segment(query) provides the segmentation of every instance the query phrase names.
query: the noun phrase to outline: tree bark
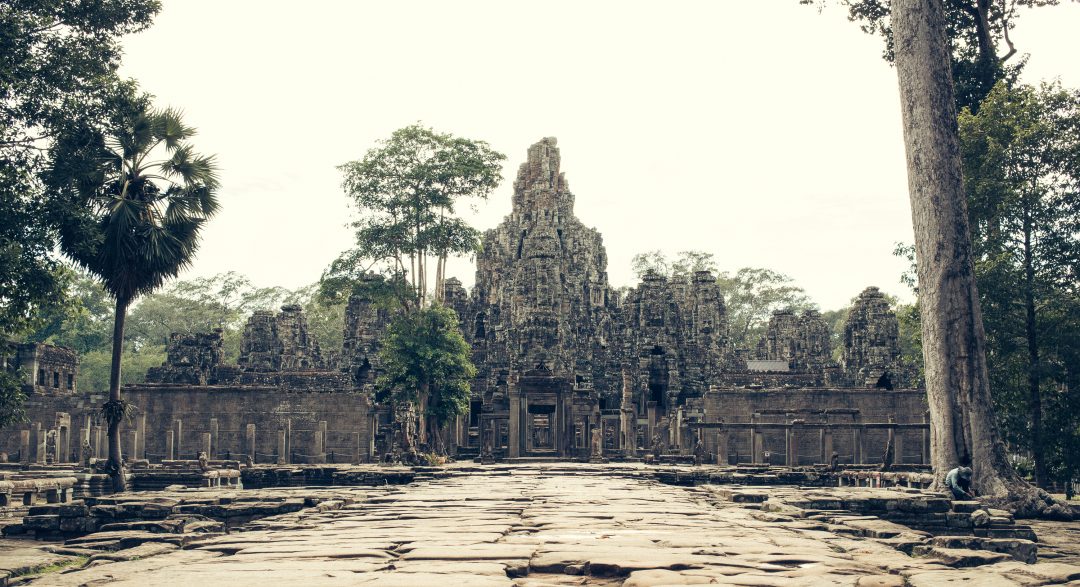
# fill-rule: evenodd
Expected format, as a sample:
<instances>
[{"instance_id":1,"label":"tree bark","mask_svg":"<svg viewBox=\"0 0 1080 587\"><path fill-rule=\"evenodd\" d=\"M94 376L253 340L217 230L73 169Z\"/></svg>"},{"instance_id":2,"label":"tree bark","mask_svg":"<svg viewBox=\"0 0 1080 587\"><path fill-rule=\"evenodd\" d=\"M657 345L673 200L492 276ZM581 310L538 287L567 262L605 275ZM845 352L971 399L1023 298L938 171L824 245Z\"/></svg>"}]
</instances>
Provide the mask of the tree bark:
<instances>
[{"instance_id":1,"label":"tree bark","mask_svg":"<svg viewBox=\"0 0 1080 587\"><path fill-rule=\"evenodd\" d=\"M1024 486L1009 464L994 419L985 354L985 338L974 273L966 198L963 185L954 93L942 0L893 0L892 23L894 33L917 260L925 374L931 422L931 460L938 485L950 468L971 463L974 488L982 495L1005 497Z\"/></svg>"},{"instance_id":2,"label":"tree bark","mask_svg":"<svg viewBox=\"0 0 1080 587\"><path fill-rule=\"evenodd\" d=\"M120 384L124 329L129 300L118 298L116 302L115 309L109 392L111 402L121 402ZM122 464L120 433L121 415L112 420L108 421L108 463L114 492L120 492L125 490L124 470Z\"/></svg>"}]
</instances>

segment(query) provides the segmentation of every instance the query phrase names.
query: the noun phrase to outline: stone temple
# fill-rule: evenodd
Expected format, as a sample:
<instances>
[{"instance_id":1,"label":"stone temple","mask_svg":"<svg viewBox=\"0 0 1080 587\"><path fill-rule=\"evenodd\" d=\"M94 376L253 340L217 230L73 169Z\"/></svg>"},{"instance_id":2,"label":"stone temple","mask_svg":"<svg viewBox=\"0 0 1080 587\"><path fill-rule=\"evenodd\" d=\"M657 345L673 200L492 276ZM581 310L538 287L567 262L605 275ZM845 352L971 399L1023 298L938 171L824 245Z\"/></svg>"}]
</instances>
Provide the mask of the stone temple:
<instances>
[{"instance_id":1,"label":"stone temple","mask_svg":"<svg viewBox=\"0 0 1080 587\"><path fill-rule=\"evenodd\" d=\"M546 138L531 146L514 182L511 213L497 227L485 232L471 292L453 277L445 281L443 301L457 312L477 370L469 413L450 426L446 436L458 458L523 459L700 458L722 464L880 463L890 449L895 463L928 463L927 404L910 368L900 362L897 319L881 292L871 286L859 295L843 328L843 356L832 357L829 326L817 312L776 311L761 342L751 349L733 349L728 336L728 315L714 275L705 271L670 278L651 273L622 295L609 284L603 236L574 216L575 197L563 172L555 138ZM176 333L169 342L167 363L150 371L145 384L127 386L123 394L141 409L124 433L125 453L154 461L189 457L202 450L215 457L244 456L261 463L369 462L378 460L393 445L394 417L370 398L379 369L379 340L392 315L371 300L355 296L348 304L342 349L325 349L309 334L304 314L298 306L253 313L245 327L238 365L224 364L220 333ZM74 364L45 373L64 385L28 386L30 426L0 433L0 449L27 462L73 458L81 449L105 455L104 423L97 416L102 394L76 395L74 380L65 380Z\"/></svg>"}]
</instances>

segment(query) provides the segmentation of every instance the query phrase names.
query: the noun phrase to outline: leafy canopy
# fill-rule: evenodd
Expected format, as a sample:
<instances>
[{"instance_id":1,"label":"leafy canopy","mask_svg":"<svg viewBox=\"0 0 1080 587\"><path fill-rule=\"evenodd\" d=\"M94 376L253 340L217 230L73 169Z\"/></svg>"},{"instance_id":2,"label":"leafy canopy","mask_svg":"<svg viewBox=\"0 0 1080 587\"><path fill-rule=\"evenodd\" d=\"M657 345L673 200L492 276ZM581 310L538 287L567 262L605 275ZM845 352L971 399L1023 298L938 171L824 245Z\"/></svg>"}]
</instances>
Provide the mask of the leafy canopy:
<instances>
[{"instance_id":1,"label":"leafy canopy","mask_svg":"<svg viewBox=\"0 0 1080 587\"><path fill-rule=\"evenodd\" d=\"M506 156L491 149L487 143L451 136L416 124L395 131L391 137L368 151L362 159L338 166L344 176L343 187L362 215L352 224L356 231L356 248L343 254L327 275L331 278L345 276L360 265L365 270L377 267L388 273L392 282L407 280L411 291L402 301L406 308L416 309L425 304L428 286L428 256L436 258L435 286L436 300L441 291L442 270L447 256L471 253L479 247L479 233L455 215L460 201L467 198L486 199L501 181L501 163Z\"/></svg>"},{"instance_id":2,"label":"leafy canopy","mask_svg":"<svg viewBox=\"0 0 1080 587\"><path fill-rule=\"evenodd\" d=\"M174 109L152 110L146 100L140 100L107 135L97 136L87 145L85 136L64 136L56 150L57 163L49 177L60 193L87 212L69 220L60 229L60 247L74 262L99 278L110 295L123 304L153 291L190 264L198 247L200 229L217 211L217 168L213 157L199 155L187 141L196 131L184 123L180 111Z\"/></svg>"},{"instance_id":3,"label":"leafy canopy","mask_svg":"<svg viewBox=\"0 0 1080 587\"><path fill-rule=\"evenodd\" d=\"M469 380L476 376L477 371L470 359L471 350L460 330L456 313L451 309L436 304L422 309L415 313L399 314L388 327L380 351L383 373L376 380L377 399L395 405L417 405L422 394L427 394L427 406L425 415L440 425L467 411L470 394Z\"/></svg>"},{"instance_id":4,"label":"leafy canopy","mask_svg":"<svg viewBox=\"0 0 1080 587\"><path fill-rule=\"evenodd\" d=\"M103 129L110 121L117 104L134 93L134 83L122 81L116 73L121 57L119 37L145 29L160 7L156 0L12 0L0 3L0 119L0 333L16 335L40 326L37 319L41 312L56 310L63 304L62 293L67 285L67 276L53 255L57 227L65 217L78 213L45 189L39 175L49 167L49 150L59 134Z\"/></svg>"}]
</instances>

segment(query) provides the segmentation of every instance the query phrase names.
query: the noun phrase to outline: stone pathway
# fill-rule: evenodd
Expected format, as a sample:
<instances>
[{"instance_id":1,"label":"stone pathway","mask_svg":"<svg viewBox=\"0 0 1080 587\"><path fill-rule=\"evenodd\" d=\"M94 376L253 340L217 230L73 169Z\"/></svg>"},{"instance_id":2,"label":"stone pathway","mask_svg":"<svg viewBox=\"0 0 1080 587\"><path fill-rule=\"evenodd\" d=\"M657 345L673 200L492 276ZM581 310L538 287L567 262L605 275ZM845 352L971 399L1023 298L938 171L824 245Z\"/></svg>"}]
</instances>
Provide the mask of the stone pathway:
<instances>
[{"instance_id":1,"label":"stone pathway","mask_svg":"<svg viewBox=\"0 0 1080 587\"><path fill-rule=\"evenodd\" d=\"M105 562L82 570L43 577L36 585L163 585L214 586L275 585L484 586L601 585L648 586L700 584L753 585L1003 585L1042 585L1080 579L1080 568L1056 563L1025 564L1010 561L968 569L954 569L931 559L913 558L877 541L831 533L812 520L777 521L775 516L737 504L716 503L707 490L663 485L638 479L600 475L551 474L542 467L527 467L506 474L473 474L378 490L357 490L367 499L336 510L308 510L253 522L250 531L210 539L187 549L136 560Z\"/></svg>"}]
</instances>

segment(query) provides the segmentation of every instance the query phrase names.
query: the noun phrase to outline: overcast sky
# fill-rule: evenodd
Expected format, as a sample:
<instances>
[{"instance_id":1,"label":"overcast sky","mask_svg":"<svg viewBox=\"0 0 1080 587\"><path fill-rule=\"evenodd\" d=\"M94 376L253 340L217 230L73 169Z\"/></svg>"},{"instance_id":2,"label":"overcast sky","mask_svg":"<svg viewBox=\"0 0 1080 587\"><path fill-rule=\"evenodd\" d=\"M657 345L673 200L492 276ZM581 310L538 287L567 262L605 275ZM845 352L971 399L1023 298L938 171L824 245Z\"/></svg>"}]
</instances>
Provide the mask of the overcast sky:
<instances>
[{"instance_id":1,"label":"overcast sky","mask_svg":"<svg viewBox=\"0 0 1080 587\"><path fill-rule=\"evenodd\" d=\"M881 41L860 31L837 5L821 13L788 0L741 2L306 2L167 0L152 29L127 39L122 73L135 78L164 105L180 106L197 129L196 150L217 154L222 168L221 213L208 225L198 259L183 278L236 270L263 286L298 287L316 281L328 263L351 244L350 210L336 165L355 159L397 128L419 121L443 132L486 141L508 156L501 188L468 219L481 230L493 227L509 212L513 178L530 145L545 136L557 136L579 219L604 235L612 285L633 285L630 258L640 251L698 249L714 253L722 271L747 266L767 267L791 275L823 309L840 308L869 284L910 299L898 278L906 263L891 256L895 243L912 239L895 71L880 59ZM1029 52L1028 81L1060 76L1066 85L1079 86L1080 4L1023 11L1012 37L1020 52ZM475 277L471 261L452 263L449 271L470 287Z\"/></svg>"}]
</instances>

